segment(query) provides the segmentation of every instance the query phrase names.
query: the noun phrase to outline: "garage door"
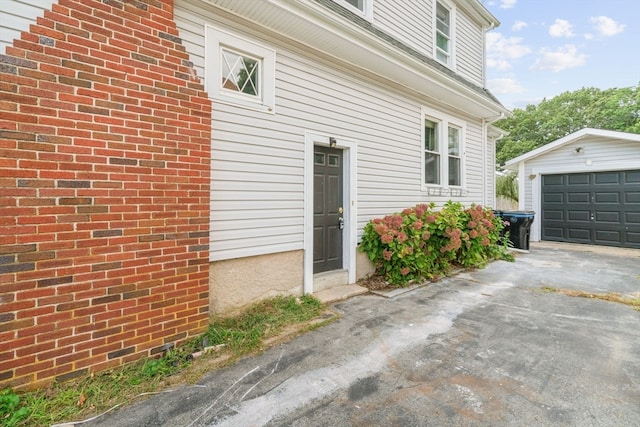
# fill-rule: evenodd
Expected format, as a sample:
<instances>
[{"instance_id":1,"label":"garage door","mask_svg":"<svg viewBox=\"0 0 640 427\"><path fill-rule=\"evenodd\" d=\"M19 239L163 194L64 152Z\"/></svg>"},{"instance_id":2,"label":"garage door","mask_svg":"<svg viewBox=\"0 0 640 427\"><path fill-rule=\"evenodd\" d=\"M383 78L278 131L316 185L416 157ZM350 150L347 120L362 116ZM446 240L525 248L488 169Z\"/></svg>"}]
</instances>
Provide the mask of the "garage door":
<instances>
[{"instance_id":1,"label":"garage door","mask_svg":"<svg viewBox=\"0 0 640 427\"><path fill-rule=\"evenodd\" d=\"M546 175L542 175L542 200L541 239L545 240L635 248L640 248L640 170Z\"/></svg>"}]
</instances>

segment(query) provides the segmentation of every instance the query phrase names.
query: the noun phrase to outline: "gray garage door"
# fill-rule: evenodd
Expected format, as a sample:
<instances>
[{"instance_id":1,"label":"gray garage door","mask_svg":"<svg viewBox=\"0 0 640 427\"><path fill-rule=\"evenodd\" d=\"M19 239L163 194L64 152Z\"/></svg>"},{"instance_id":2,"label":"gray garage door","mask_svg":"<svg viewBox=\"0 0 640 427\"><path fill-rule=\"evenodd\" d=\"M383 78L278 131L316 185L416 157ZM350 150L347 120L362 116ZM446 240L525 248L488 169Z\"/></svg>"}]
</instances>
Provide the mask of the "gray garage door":
<instances>
[{"instance_id":1,"label":"gray garage door","mask_svg":"<svg viewBox=\"0 0 640 427\"><path fill-rule=\"evenodd\" d=\"M542 240L546 240L634 248L640 248L640 170L545 175L542 176L542 216L541 220Z\"/></svg>"}]
</instances>

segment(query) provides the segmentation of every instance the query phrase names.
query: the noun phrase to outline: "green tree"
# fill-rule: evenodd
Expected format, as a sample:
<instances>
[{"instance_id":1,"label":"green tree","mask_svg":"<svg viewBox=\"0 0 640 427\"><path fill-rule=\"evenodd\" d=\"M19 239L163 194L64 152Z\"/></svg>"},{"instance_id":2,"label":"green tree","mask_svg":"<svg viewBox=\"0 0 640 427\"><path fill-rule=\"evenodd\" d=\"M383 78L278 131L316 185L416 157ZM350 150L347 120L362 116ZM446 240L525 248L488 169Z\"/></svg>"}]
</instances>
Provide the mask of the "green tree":
<instances>
[{"instance_id":1,"label":"green tree","mask_svg":"<svg viewBox=\"0 0 640 427\"><path fill-rule=\"evenodd\" d=\"M545 99L537 105L529 105L524 109L514 109L512 117L501 120L494 124L510 133L496 143L496 159L499 164L586 127L636 133L640 133L640 86L608 89L586 88L571 92L565 92L551 99Z\"/></svg>"},{"instance_id":2,"label":"green tree","mask_svg":"<svg viewBox=\"0 0 640 427\"><path fill-rule=\"evenodd\" d=\"M496 178L496 195L503 197L508 200L515 202L518 202L518 188L517 173L507 173Z\"/></svg>"}]
</instances>

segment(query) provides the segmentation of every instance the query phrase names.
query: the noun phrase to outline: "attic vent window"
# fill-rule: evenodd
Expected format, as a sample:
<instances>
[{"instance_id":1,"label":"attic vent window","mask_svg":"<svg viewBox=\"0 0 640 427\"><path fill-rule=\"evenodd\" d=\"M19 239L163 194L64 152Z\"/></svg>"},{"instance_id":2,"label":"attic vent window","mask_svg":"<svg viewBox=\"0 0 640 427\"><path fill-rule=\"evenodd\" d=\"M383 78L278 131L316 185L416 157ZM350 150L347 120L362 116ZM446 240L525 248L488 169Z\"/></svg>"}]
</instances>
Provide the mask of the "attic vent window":
<instances>
[{"instance_id":1,"label":"attic vent window","mask_svg":"<svg viewBox=\"0 0 640 427\"><path fill-rule=\"evenodd\" d=\"M260 61L256 59L241 54L228 49L221 48L222 64L222 89L254 96L260 97L260 84L259 80L260 72Z\"/></svg>"},{"instance_id":2,"label":"attic vent window","mask_svg":"<svg viewBox=\"0 0 640 427\"><path fill-rule=\"evenodd\" d=\"M276 51L254 40L212 26L206 25L205 84L210 97L216 101L227 104L232 104L275 114L275 71Z\"/></svg>"}]
</instances>

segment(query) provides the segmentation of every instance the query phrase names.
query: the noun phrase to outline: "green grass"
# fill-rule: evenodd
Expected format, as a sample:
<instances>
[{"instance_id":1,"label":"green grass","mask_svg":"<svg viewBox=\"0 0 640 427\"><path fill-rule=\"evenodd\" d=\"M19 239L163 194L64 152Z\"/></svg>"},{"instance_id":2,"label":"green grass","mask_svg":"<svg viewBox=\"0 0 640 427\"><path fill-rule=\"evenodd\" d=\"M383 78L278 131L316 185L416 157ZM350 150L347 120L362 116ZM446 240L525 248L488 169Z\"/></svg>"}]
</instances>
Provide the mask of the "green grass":
<instances>
[{"instance_id":1,"label":"green grass","mask_svg":"<svg viewBox=\"0 0 640 427\"><path fill-rule=\"evenodd\" d=\"M258 351L263 348L265 340L276 337L288 328L303 331L318 326L309 326L304 323L319 317L325 307L318 300L309 296L291 297L277 297L257 303L236 317L214 319L203 335L167 352L161 357L153 359L143 359L130 364L63 383L56 383L36 391L20 393L7 389L0 392L0 427L26 427L47 425L72 420L81 420L104 412L117 405L127 404L142 395L160 392L172 384L195 381L208 371L219 366L218 358L226 356L225 361L234 360L241 356ZM217 348L194 361L193 354L213 347Z\"/></svg>"}]
</instances>

